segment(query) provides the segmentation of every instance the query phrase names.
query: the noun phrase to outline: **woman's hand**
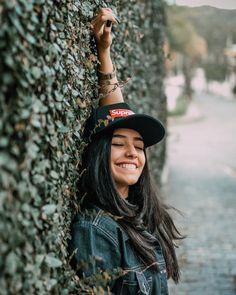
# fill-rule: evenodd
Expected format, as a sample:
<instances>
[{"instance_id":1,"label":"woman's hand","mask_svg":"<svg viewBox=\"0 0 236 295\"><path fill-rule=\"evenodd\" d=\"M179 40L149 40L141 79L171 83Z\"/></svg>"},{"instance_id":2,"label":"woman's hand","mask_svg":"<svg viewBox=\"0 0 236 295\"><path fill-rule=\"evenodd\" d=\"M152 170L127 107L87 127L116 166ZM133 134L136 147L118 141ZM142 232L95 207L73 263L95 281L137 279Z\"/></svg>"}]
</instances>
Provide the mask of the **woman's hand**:
<instances>
[{"instance_id":1,"label":"woman's hand","mask_svg":"<svg viewBox=\"0 0 236 295\"><path fill-rule=\"evenodd\" d=\"M92 20L91 24L91 28L94 34L96 40L97 46L98 51L105 51L110 50L110 47L112 43L112 39L111 32L112 24L117 23L117 19L114 14L110 8L101 8L98 14L94 20Z\"/></svg>"}]
</instances>

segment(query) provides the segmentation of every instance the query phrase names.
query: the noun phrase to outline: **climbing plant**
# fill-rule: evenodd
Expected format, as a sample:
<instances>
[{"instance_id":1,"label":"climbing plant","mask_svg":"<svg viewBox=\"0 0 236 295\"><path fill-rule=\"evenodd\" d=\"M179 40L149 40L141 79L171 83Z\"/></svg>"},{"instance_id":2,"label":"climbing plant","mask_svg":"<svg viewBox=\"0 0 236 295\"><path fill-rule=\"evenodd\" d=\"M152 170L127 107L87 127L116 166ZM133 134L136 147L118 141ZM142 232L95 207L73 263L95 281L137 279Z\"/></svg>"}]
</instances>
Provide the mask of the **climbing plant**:
<instances>
[{"instance_id":1,"label":"climbing plant","mask_svg":"<svg viewBox=\"0 0 236 295\"><path fill-rule=\"evenodd\" d=\"M85 122L91 111L91 106L98 104L98 89L96 73L97 65L96 48L88 25L99 7L112 7L120 17L121 23L113 28L114 36L112 50L112 55L118 70L120 81L132 76L131 80L123 89L125 99L139 110L143 110L160 118L165 123L166 114L165 107L165 97L163 93L163 55L162 51L164 18L163 4L159 1L123 0L112 1L44 0L2 0L0 4L0 178L0 286L1 294L80 294L89 287L89 282L79 280L70 266L67 251L67 241L70 235L69 231L71 219L77 207L76 184L80 176L79 167L84 144L81 136ZM165 144L151 152L154 174L158 181L164 161ZM98 276L92 287L94 294L99 294L100 287L107 276Z\"/></svg>"}]
</instances>

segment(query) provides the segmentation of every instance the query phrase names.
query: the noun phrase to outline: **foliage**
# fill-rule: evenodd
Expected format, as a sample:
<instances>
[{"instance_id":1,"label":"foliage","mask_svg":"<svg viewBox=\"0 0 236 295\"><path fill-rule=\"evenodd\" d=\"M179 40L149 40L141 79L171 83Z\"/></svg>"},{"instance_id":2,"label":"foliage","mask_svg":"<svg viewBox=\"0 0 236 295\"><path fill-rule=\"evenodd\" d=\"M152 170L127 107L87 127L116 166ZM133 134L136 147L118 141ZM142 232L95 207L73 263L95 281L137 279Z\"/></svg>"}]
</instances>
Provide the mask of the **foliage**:
<instances>
[{"instance_id":1,"label":"foliage","mask_svg":"<svg viewBox=\"0 0 236 295\"><path fill-rule=\"evenodd\" d=\"M169 6L167 11L168 13L168 39L171 49L188 56L189 58L194 59L202 56L206 54L206 41L197 33L195 28L191 22L188 18L188 12L178 7L173 6L173 7Z\"/></svg>"},{"instance_id":2,"label":"foliage","mask_svg":"<svg viewBox=\"0 0 236 295\"><path fill-rule=\"evenodd\" d=\"M191 82L194 70L200 58L206 56L207 48L206 41L197 33L195 28L189 20L188 17L188 11L176 6L169 6L167 10L168 22L168 27L167 31L169 46L171 51L179 52L181 58L178 59L182 62L177 63L180 65L180 69L184 76L185 81L184 90L184 95L191 99L193 91L191 86Z\"/></svg>"},{"instance_id":3,"label":"foliage","mask_svg":"<svg viewBox=\"0 0 236 295\"><path fill-rule=\"evenodd\" d=\"M169 37L170 47L191 59L191 68L198 66L202 66L205 70L206 80L211 80L224 81L226 75L230 73L230 66L225 55L225 48L231 46L236 43L236 34L235 30L236 22L235 14L236 10L225 10L206 6L193 8L187 7L169 6L167 12L169 23L168 35ZM199 56L204 56L203 61L195 60Z\"/></svg>"},{"instance_id":4,"label":"foliage","mask_svg":"<svg viewBox=\"0 0 236 295\"><path fill-rule=\"evenodd\" d=\"M235 16L236 14L236 10L229 10L219 9L211 7L198 7L196 8L184 8L184 9L188 15L189 20L195 28L198 34L202 36L206 40L210 56L214 56L217 63L217 60L222 61L223 53L224 49L227 45L227 41L231 41L236 44L236 30L235 32L236 20Z\"/></svg>"},{"instance_id":5,"label":"foliage","mask_svg":"<svg viewBox=\"0 0 236 295\"><path fill-rule=\"evenodd\" d=\"M120 25L114 29L114 37L113 56L122 80L133 75L132 82L124 89L125 97L140 110L157 115L165 122L166 115L162 81L164 73L162 48L163 38L164 15L162 3L158 1L150 1L134 0L127 2L123 0L109 1L95 0L80 1L70 0L5 0L0 3L0 110L1 114L0 125L0 230L1 234L0 267L2 275L0 279L1 294L79 294L87 285L78 279L69 265L67 254L67 244L71 219L77 207L76 193L76 183L80 176L78 170L84 145L81 136L85 122L90 112L90 107L98 102L96 71L97 63L96 53L89 29L89 23L99 7L109 6L117 11L122 21ZM164 160L165 144L152 151L151 159L155 159L155 174L158 179ZM99 293L99 284L94 286L94 293Z\"/></svg>"},{"instance_id":6,"label":"foliage","mask_svg":"<svg viewBox=\"0 0 236 295\"><path fill-rule=\"evenodd\" d=\"M198 33L207 41L208 51L208 55L206 59L203 63L205 74L207 81L225 81L227 75L229 75L232 70L230 64L225 55L225 48L230 47L236 43L236 33L235 29L236 23L236 10L229 10L219 9L211 7L202 7L198 8L192 9L187 9L189 16L189 20L195 28Z\"/></svg>"}]
</instances>

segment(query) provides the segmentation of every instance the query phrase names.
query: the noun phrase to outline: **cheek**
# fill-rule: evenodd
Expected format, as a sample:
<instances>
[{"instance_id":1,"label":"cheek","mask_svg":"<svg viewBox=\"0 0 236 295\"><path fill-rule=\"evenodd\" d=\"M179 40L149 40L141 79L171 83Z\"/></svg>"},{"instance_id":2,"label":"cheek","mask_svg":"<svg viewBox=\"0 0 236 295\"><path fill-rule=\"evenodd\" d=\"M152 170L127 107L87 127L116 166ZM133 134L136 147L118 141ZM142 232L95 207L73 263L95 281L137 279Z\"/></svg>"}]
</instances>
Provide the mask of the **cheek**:
<instances>
[{"instance_id":1,"label":"cheek","mask_svg":"<svg viewBox=\"0 0 236 295\"><path fill-rule=\"evenodd\" d=\"M115 175L115 164L118 159L119 159L120 155L120 154L119 150L115 149L111 147L110 158L110 168L113 178Z\"/></svg>"},{"instance_id":2,"label":"cheek","mask_svg":"<svg viewBox=\"0 0 236 295\"><path fill-rule=\"evenodd\" d=\"M110 158L110 163L111 165L116 161L119 156L119 151L118 150L111 147Z\"/></svg>"},{"instance_id":3,"label":"cheek","mask_svg":"<svg viewBox=\"0 0 236 295\"><path fill-rule=\"evenodd\" d=\"M140 158L140 163L141 165L140 166L142 167L142 171L145 165L146 161L146 159L145 154L143 154Z\"/></svg>"}]
</instances>

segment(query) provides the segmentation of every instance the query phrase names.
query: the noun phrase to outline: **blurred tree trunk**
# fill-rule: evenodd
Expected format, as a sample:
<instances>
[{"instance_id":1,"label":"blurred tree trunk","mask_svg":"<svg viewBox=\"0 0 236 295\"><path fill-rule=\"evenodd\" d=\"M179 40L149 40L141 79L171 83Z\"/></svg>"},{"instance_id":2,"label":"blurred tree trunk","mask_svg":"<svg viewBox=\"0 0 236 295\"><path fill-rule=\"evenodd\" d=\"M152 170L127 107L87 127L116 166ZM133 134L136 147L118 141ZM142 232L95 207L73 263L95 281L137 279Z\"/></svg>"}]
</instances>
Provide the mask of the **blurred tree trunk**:
<instances>
[{"instance_id":1,"label":"blurred tree trunk","mask_svg":"<svg viewBox=\"0 0 236 295\"><path fill-rule=\"evenodd\" d=\"M193 75L193 72L191 60L187 57L184 57L183 60L183 73L185 82L184 89L184 94L186 95L187 99L191 100L192 98L193 91L191 83Z\"/></svg>"}]
</instances>

